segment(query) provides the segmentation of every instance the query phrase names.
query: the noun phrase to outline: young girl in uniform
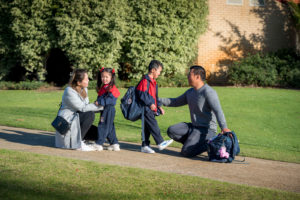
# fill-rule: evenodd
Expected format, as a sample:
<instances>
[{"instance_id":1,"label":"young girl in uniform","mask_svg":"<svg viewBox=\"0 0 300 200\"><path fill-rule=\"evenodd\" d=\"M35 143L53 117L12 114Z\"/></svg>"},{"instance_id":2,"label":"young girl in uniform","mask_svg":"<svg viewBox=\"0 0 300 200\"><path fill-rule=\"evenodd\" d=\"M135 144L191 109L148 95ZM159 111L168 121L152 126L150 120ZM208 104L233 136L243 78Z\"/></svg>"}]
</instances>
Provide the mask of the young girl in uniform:
<instances>
[{"instance_id":1,"label":"young girl in uniform","mask_svg":"<svg viewBox=\"0 0 300 200\"><path fill-rule=\"evenodd\" d=\"M103 111L101 111L100 120L98 126L98 139L95 146L98 151L103 150L103 145L106 139L110 145L107 149L113 151L120 151L120 147L116 135L114 123L115 113L115 107L117 99L120 94L119 90L115 87L115 70L111 68L102 68L98 71L97 84L97 89L98 95L97 100L97 104L104 107Z\"/></svg>"}]
</instances>

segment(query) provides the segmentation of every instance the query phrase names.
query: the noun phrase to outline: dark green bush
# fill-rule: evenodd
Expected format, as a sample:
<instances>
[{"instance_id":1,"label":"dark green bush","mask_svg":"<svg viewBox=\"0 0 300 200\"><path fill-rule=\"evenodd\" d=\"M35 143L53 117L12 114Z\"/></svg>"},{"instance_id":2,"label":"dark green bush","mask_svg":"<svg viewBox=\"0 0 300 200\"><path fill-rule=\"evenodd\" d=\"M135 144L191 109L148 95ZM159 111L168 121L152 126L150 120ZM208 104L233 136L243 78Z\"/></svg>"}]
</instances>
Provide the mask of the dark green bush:
<instances>
[{"instance_id":1,"label":"dark green bush","mask_svg":"<svg viewBox=\"0 0 300 200\"><path fill-rule=\"evenodd\" d=\"M206 0L158 0L154 1L144 0L135 1L125 0L66 0L62 1L56 0L0 0L0 80L7 80L12 70L16 68L17 72L23 69L22 80L44 80L46 71L44 63L52 49L60 49L66 56L72 67L88 69L90 77L100 66L116 68L122 75L121 79L139 79L145 72L150 61L156 59L162 61L165 67L164 75L170 77L178 73L183 73L188 65L193 62L197 54L197 41L199 37L206 29L206 18L208 9Z\"/></svg>"},{"instance_id":2,"label":"dark green bush","mask_svg":"<svg viewBox=\"0 0 300 200\"><path fill-rule=\"evenodd\" d=\"M3 81L1 82L0 83L0 89L3 90L33 90L38 89L42 87L49 87L50 85L44 82L35 81L29 82L31 81L24 81L16 83L17 82L7 82Z\"/></svg>"},{"instance_id":3,"label":"dark green bush","mask_svg":"<svg viewBox=\"0 0 300 200\"><path fill-rule=\"evenodd\" d=\"M187 78L187 76L182 74L177 74L174 76L169 78L165 77L159 77L157 80L157 84L158 82L159 87L187 87L189 86Z\"/></svg>"},{"instance_id":4,"label":"dark green bush","mask_svg":"<svg viewBox=\"0 0 300 200\"><path fill-rule=\"evenodd\" d=\"M259 53L254 55L249 56L239 61L234 63L229 69L228 73L229 83L236 85L244 85L263 86L263 87L267 86L294 87L300 87L299 78L300 80L300 59L293 51L289 50L281 50L274 53L268 53L264 55Z\"/></svg>"},{"instance_id":5,"label":"dark green bush","mask_svg":"<svg viewBox=\"0 0 300 200\"><path fill-rule=\"evenodd\" d=\"M282 49L274 53L274 57L277 57L279 61L277 63L277 69L279 77L278 76L279 81L279 85L285 87L293 87L300 88L300 56L297 55L294 51L286 49Z\"/></svg>"}]
</instances>

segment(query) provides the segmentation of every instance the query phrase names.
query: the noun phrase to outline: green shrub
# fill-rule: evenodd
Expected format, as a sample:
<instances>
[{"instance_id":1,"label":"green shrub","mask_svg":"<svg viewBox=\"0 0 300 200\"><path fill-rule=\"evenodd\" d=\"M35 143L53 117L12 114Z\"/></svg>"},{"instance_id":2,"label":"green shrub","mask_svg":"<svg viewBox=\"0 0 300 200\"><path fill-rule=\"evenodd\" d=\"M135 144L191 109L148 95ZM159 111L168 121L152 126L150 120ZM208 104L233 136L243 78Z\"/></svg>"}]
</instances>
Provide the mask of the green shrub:
<instances>
[{"instance_id":1,"label":"green shrub","mask_svg":"<svg viewBox=\"0 0 300 200\"><path fill-rule=\"evenodd\" d=\"M300 56L297 55L294 51L287 49L283 49L273 53L274 57L277 57L279 61L277 63L277 69L279 76L279 85L285 87L293 87L300 88Z\"/></svg>"},{"instance_id":2,"label":"green shrub","mask_svg":"<svg viewBox=\"0 0 300 200\"><path fill-rule=\"evenodd\" d=\"M129 24L129 31L126 35L126 39L122 44L122 52L121 63L128 63L121 70L127 72L126 76L131 79L140 79L147 70L147 66L152 59L160 60L164 64L164 68L162 75L167 77L171 77L178 73L183 74L188 66L194 61L197 55L197 42L199 35L205 31L206 27L206 16L208 12L207 0L162 0L156 1L140 0L138 1L128 1L128 5L132 8L131 21Z\"/></svg>"},{"instance_id":3,"label":"green shrub","mask_svg":"<svg viewBox=\"0 0 300 200\"><path fill-rule=\"evenodd\" d=\"M157 1L141 0L137 1L123 0L66 0L62 1L56 0L16 0L6 1L2 0L0 6L0 80L4 80L12 70L22 68L24 72L22 79L31 80L45 80L45 61L52 49L60 49L67 57L74 68L83 68L88 70L91 78L99 66L119 68L121 63L120 73L123 79L140 79L146 70L150 60L157 59L163 62L165 66L164 75L170 77L178 73L183 73L185 69L195 58L197 54L197 42L199 35L206 30L206 18L208 11L206 0L161 0Z\"/></svg>"},{"instance_id":4,"label":"green shrub","mask_svg":"<svg viewBox=\"0 0 300 200\"><path fill-rule=\"evenodd\" d=\"M42 87L49 87L50 85L44 82L34 81L31 82L27 81L22 81L17 83L15 82L9 82L1 81L0 84L0 89L3 90L33 90L38 89Z\"/></svg>"},{"instance_id":5,"label":"green shrub","mask_svg":"<svg viewBox=\"0 0 300 200\"><path fill-rule=\"evenodd\" d=\"M187 76L182 74L177 74L174 76L169 78L167 77L162 77L162 76L157 79L157 84L158 82L159 87L187 87L189 86L187 78Z\"/></svg>"},{"instance_id":6,"label":"green shrub","mask_svg":"<svg viewBox=\"0 0 300 200\"><path fill-rule=\"evenodd\" d=\"M293 51L289 50L280 50L274 53L260 54L251 55L235 63L229 68L228 73L229 83L236 85L268 86L294 87L300 87L299 78L300 80L300 59Z\"/></svg>"}]
</instances>

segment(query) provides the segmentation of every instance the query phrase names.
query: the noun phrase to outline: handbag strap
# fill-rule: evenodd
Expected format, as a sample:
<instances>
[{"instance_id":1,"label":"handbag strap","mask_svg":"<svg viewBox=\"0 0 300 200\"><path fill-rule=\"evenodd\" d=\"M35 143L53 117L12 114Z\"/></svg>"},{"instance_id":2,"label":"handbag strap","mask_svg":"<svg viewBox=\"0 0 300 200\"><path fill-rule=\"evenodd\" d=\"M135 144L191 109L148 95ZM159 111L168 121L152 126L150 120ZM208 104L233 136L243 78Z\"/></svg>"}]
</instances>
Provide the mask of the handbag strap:
<instances>
[{"instance_id":1,"label":"handbag strap","mask_svg":"<svg viewBox=\"0 0 300 200\"><path fill-rule=\"evenodd\" d=\"M74 112L73 115L72 120L71 118L70 125L76 116L76 113L78 112Z\"/></svg>"}]
</instances>

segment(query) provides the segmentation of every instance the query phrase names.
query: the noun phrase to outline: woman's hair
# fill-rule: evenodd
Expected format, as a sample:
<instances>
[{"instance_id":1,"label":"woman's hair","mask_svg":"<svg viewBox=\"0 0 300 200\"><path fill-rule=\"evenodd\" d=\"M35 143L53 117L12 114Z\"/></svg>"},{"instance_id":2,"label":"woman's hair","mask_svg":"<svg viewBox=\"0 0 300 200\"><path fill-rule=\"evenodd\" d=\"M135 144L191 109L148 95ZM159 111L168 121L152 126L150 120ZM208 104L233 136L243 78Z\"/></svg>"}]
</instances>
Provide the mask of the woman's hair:
<instances>
[{"instance_id":1,"label":"woman's hair","mask_svg":"<svg viewBox=\"0 0 300 200\"><path fill-rule=\"evenodd\" d=\"M87 96L86 90L80 87L78 87L78 82L84 81L82 80L85 78L85 74L87 74L87 71L83 69L77 69L72 73L69 83L70 87L71 87L75 90L84 98L88 97Z\"/></svg>"},{"instance_id":2,"label":"woman's hair","mask_svg":"<svg viewBox=\"0 0 300 200\"><path fill-rule=\"evenodd\" d=\"M115 70L111 68L103 68L103 67L98 71L97 76L97 86L96 91L98 92L101 88L103 84L101 78L101 74L104 72L110 73L111 75L111 80L109 84L108 91L115 85Z\"/></svg>"}]
</instances>

